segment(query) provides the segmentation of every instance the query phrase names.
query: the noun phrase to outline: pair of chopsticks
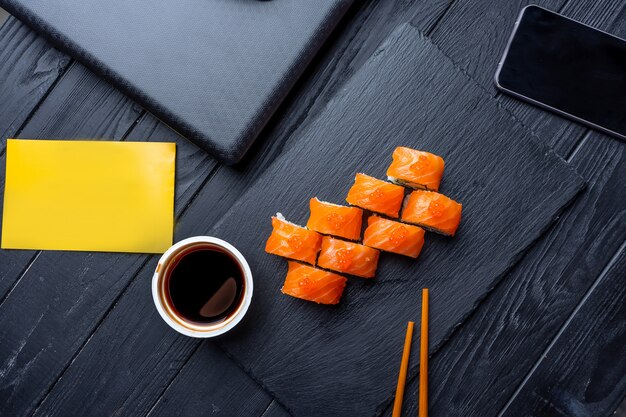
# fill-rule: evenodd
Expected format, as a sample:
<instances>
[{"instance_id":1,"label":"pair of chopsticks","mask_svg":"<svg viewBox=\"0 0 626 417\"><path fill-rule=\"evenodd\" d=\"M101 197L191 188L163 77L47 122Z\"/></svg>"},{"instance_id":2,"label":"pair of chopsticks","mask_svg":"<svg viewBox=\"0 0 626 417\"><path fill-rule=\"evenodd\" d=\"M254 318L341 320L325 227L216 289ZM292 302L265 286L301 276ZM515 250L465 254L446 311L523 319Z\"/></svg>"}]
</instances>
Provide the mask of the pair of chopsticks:
<instances>
[{"instance_id":1,"label":"pair of chopsticks","mask_svg":"<svg viewBox=\"0 0 626 417\"><path fill-rule=\"evenodd\" d=\"M427 288L422 289L421 333L420 342L420 370L419 393L419 412L418 417L428 417L428 318L429 310L428 297L429 293ZM414 322L408 321L404 347L396 391L392 417L401 417L403 399L408 369Z\"/></svg>"}]
</instances>

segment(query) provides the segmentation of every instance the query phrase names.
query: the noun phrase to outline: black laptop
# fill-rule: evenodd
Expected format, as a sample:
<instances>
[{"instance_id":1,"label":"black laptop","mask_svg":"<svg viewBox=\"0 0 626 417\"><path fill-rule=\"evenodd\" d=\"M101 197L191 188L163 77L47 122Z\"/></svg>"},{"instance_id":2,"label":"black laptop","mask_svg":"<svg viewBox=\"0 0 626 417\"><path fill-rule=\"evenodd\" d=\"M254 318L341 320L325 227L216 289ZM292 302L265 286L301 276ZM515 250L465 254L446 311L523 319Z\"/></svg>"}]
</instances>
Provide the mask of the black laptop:
<instances>
[{"instance_id":1,"label":"black laptop","mask_svg":"<svg viewBox=\"0 0 626 417\"><path fill-rule=\"evenodd\" d=\"M234 163L240 160L300 75L349 7L353 0L81 0L0 0L0 5L131 97L178 132L226 163Z\"/></svg>"}]
</instances>

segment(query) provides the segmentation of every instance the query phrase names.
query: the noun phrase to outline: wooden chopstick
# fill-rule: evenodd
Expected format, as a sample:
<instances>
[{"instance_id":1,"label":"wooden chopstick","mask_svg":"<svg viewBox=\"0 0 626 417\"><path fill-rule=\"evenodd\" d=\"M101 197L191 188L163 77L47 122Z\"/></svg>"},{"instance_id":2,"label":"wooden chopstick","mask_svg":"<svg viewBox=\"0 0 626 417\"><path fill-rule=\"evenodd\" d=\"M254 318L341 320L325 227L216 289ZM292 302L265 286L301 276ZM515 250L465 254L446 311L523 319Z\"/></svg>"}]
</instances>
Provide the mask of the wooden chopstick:
<instances>
[{"instance_id":1,"label":"wooden chopstick","mask_svg":"<svg viewBox=\"0 0 626 417\"><path fill-rule=\"evenodd\" d=\"M424 288L422 292L422 304L421 325L420 348L420 373L419 396L419 417L428 417L428 332L429 310L429 292L428 288Z\"/></svg>"},{"instance_id":2,"label":"wooden chopstick","mask_svg":"<svg viewBox=\"0 0 626 417\"><path fill-rule=\"evenodd\" d=\"M392 417L400 417L402 409L403 398L408 368L410 353L414 323L415 322L409 321L407 325L404 347L398 379Z\"/></svg>"}]
</instances>

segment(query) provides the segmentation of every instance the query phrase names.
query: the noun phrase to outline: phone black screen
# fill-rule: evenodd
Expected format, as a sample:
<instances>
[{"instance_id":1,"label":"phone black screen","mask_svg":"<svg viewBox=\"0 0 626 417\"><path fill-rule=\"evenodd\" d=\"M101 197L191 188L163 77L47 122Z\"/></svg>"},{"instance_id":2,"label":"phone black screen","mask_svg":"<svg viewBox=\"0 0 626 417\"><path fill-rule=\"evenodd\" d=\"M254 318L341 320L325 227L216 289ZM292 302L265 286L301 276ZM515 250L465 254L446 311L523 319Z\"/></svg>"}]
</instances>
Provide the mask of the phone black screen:
<instances>
[{"instance_id":1,"label":"phone black screen","mask_svg":"<svg viewBox=\"0 0 626 417\"><path fill-rule=\"evenodd\" d=\"M626 41L607 34L536 6L528 6L523 12L496 79L499 88L530 99L575 117L626 138Z\"/></svg>"}]
</instances>

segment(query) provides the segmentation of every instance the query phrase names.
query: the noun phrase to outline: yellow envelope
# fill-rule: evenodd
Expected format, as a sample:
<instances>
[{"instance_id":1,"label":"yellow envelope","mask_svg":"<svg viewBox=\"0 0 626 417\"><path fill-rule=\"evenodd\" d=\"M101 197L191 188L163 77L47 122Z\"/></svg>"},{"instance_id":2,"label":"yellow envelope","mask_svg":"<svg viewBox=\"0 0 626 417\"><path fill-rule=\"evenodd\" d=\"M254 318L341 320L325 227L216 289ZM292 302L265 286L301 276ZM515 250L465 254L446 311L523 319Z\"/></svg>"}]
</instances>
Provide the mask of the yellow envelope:
<instances>
[{"instance_id":1,"label":"yellow envelope","mask_svg":"<svg viewBox=\"0 0 626 417\"><path fill-rule=\"evenodd\" d=\"M175 176L175 143L27 140L9 139L7 143L4 206L2 222L2 248L157 253L163 252L172 244Z\"/></svg>"}]
</instances>

